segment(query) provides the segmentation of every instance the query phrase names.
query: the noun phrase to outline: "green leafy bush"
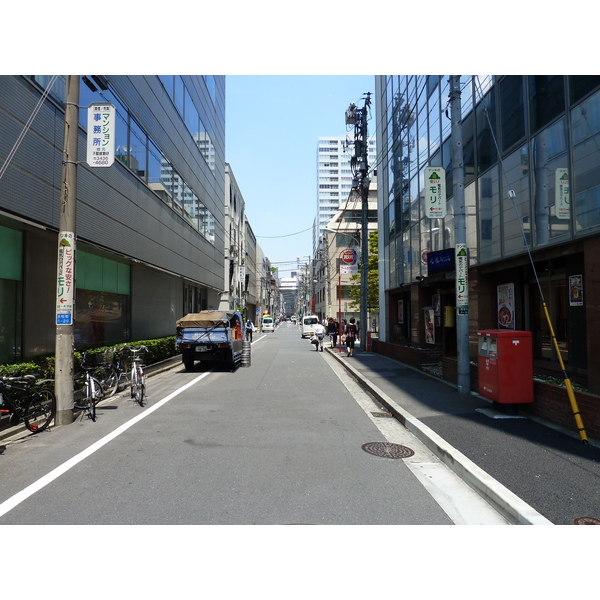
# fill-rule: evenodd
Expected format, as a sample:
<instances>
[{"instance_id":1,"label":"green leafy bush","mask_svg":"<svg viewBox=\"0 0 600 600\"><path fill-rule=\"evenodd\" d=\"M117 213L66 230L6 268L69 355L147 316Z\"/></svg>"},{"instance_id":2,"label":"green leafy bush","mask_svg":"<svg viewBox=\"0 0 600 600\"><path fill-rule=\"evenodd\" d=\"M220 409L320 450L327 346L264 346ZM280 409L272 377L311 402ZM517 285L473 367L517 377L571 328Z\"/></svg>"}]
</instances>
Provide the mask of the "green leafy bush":
<instances>
[{"instance_id":1,"label":"green leafy bush","mask_svg":"<svg viewBox=\"0 0 600 600\"><path fill-rule=\"evenodd\" d=\"M41 379L54 379L55 356L42 356L31 359L29 362L4 365L0 365L0 376L18 376L28 374L39 374ZM175 336L170 336L165 338L132 342L127 344L136 347L143 345L147 347L148 351L145 358L145 364L150 365L167 359L180 353L175 347ZM116 349L124 345L121 343L115 345L91 349L87 350L90 355L99 354L108 349ZM74 355L75 371L77 371L81 362L82 356L82 352L75 350Z\"/></svg>"}]
</instances>

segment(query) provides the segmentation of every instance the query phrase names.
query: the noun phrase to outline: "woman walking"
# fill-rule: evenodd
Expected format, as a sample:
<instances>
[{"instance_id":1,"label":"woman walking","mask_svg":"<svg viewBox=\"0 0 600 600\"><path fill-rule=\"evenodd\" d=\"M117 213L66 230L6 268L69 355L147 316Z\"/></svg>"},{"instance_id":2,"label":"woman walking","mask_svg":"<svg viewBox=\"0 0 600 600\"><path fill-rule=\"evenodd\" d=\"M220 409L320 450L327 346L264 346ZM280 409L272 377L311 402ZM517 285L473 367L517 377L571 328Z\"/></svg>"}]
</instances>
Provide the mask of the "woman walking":
<instances>
[{"instance_id":1,"label":"woman walking","mask_svg":"<svg viewBox=\"0 0 600 600\"><path fill-rule=\"evenodd\" d=\"M352 357L354 349L355 341L357 337L358 331L354 318L351 318L349 324L346 326L345 331L346 338L347 354L348 357Z\"/></svg>"}]
</instances>

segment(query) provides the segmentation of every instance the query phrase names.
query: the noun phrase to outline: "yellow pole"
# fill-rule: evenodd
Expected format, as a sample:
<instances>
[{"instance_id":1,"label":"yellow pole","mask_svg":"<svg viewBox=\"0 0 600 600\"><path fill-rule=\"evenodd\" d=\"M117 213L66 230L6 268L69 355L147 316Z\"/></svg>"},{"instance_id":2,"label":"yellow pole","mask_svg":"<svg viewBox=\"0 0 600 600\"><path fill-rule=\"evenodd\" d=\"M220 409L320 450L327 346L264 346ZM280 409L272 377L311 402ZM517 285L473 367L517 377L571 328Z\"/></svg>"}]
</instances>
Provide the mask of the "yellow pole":
<instances>
[{"instance_id":1,"label":"yellow pole","mask_svg":"<svg viewBox=\"0 0 600 600\"><path fill-rule=\"evenodd\" d=\"M547 307L546 303L542 298L542 303L543 307L550 331L555 350L563 373L563 377L565 384L572 411L578 430L580 436L583 442L587 443L588 439L578 407L570 379L567 374L565 368L556 338Z\"/></svg>"}]
</instances>

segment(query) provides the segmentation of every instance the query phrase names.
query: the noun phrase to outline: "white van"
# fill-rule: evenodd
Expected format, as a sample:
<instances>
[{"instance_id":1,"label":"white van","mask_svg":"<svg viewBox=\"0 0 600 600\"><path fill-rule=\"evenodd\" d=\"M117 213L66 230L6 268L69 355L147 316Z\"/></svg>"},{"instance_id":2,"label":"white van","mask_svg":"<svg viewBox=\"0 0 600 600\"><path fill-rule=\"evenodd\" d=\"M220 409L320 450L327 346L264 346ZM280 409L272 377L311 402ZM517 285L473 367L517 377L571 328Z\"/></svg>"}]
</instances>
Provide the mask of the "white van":
<instances>
[{"instance_id":1,"label":"white van","mask_svg":"<svg viewBox=\"0 0 600 600\"><path fill-rule=\"evenodd\" d=\"M303 338L307 337L311 338L314 333L315 326L319 323L319 317L315 315L309 315L311 316L306 316L302 318L301 327L301 337Z\"/></svg>"},{"instance_id":2,"label":"white van","mask_svg":"<svg viewBox=\"0 0 600 600\"><path fill-rule=\"evenodd\" d=\"M270 316L266 316L262 318L261 327L261 332L274 332L275 330L274 319Z\"/></svg>"}]
</instances>

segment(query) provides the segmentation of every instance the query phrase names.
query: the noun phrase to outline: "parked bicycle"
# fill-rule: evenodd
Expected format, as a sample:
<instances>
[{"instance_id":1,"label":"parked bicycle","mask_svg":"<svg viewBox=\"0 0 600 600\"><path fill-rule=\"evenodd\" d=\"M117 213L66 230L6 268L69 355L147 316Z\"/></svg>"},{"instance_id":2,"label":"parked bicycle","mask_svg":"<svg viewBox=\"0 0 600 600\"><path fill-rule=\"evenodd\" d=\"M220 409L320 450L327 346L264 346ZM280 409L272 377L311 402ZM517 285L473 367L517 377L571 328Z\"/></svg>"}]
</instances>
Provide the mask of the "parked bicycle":
<instances>
[{"instance_id":1,"label":"parked bicycle","mask_svg":"<svg viewBox=\"0 0 600 600\"><path fill-rule=\"evenodd\" d=\"M88 352L84 353L86 363L93 367L91 374L96 380L100 382L102 390L105 396L109 397L115 394L119 386L120 375L117 365L119 351L112 348L110 348L101 352L95 353Z\"/></svg>"},{"instance_id":2,"label":"parked bicycle","mask_svg":"<svg viewBox=\"0 0 600 600\"><path fill-rule=\"evenodd\" d=\"M56 400L54 394L48 387L49 380L44 380L36 383L37 375L22 375L24 376L6 377L0 377L0 413L4 415L10 415L10 425L16 425L22 421L30 432L37 433L46 429L54 418L56 413Z\"/></svg>"},{"instance_id":3,"label":"parked bicycle","mask_svg":"<svg viewBox=\"0 0 600 600\"><path fill-rule=\"evenodd\" d=\"M145 392L145 363L144 359L147 352L147 347L142 345L137 348L129 346L128 349L131 354L130 390L131 396L140 406L144 405L146 395Z\"/></svg>"},{"instance_id":4,"label":"parked bicycle","mask_svg":"<svg viewBox=\"0 0 600 600\"><path fill-rule=\"evenodd\" d=\"M105 397L112 397L117 391L122 391L129 378L129 368L124 356L124 352L129 347L125 345L109 351L110 361L105 368L101 377L95 376L101 381L105 393Z\"/></svg>"},{"instance_id":5,"label":"parked bicycle","mask_svg":"<svg viewBox=\"0 0 600 600\"><path fill-rule=\"evenodd\" d=\"M103 362L104 358L102 355L95 355L84 352L82 356L81 366L85 373L83 377L83 388L80 393L75 395L74 405L74 409L83 411L92 421L96 421L96 405L104 396L103 386L101 382L95 375L100 367L106 365L98 364Z\"/></svg>"}]
</instances>

